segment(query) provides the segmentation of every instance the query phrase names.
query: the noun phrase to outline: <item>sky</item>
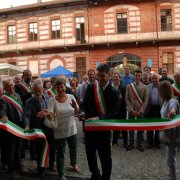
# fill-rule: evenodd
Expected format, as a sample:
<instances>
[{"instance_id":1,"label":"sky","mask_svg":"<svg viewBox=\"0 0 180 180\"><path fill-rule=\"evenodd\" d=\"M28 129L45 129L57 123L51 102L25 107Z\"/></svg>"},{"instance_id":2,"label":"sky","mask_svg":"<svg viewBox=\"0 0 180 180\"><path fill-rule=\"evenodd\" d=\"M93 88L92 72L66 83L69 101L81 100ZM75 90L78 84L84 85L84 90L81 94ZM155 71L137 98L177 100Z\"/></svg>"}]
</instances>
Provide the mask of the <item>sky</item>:
<instances>
[{"instance_id":1,"label":"sky","mask_svg":"<svg viewBox=\"0 0 180 180\"><path fill-rule=\"evenodd\" d=\"M12 7L28 4L32 4L37 2L37 0L0 0L0 9L6 8L10 8L12 5ZM44 1L49 1L47 0L41 0Z\"/></svg>"}]
</instances>

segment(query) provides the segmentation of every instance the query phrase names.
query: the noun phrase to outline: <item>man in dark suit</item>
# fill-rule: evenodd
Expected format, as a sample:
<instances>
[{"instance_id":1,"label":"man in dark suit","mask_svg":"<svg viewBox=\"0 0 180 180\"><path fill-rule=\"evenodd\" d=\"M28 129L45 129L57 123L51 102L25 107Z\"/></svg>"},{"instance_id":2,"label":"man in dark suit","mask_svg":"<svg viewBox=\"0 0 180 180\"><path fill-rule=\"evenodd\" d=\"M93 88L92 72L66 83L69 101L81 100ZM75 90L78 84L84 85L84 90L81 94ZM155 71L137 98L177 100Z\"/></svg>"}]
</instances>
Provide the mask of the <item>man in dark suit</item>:
<instances>
[{"instance_id":1,"label":"man in dark suit","mask_svg":"<svg viewBox=\"0 0 180 180\"><path fill-rule=\"evenodd\" d=\"M45 129L44 124L44 119L45 117L42 112L45 109L47 109L48 99L48 95L43 95L43 88L41 83L35 81L32 85L33 97L32 97L26 101L25 105L24 118L25 126L25 130L34 129L34 128L43 130ZM43 153L44 141L41 139L37 139L32 141L32 144L36 151L37 157L37 168L39 177L42 178L44 177L44 167L42 167L40 166L42 151Z\"/></svg>"},{"instance_id":2,"label":"man in dark suit","mask_svg":"<svg viewBox=\"0 0 180 180\"><path fill-rule=\"evenodd\" d=\"M92 120L111 119L116 117L118 112L119 105L119 101L118 92L109 84L110 72L110 68L108 64L100 64L97 69L98 79L95 83L88 85L83 103L81 105L81 112L84 112L87 120ZM111 131L94 131L90 132L85 132L85 145L87 157L89 168L92 174L91 180L110 180L112 165L111 151L112 137ZM102 170L102 178L100 172L97 164L97 160L96 151L98 152L100 159ZM100 105L100 100L101 102L103 98L105 103ZM80 116L80 119L83 119L85 117ZM95 98L99 95L99 98Z\"/></svg>"},{"instance_id":3,"label":"man in dark suit","mask_svg":"<svg viewBox=\"0 0 180 180\"><path fill-rule=\"evenodd\" d=\"M30 70L24 70L22 78L23 79L22 82L19 83L15 85L15 92L20 96L24 106L25 106L25 104L26 100L32 97L31 91L33 90L31 88L32 74Z\"/></svg>"},{"instance_id":4,"label":"man in dark suit","mask_svg":"<svg viewBox=\"0 0 180 180\"><path fill-rule=\"evenodd\" d=\"M6 123L8 119L9 120L15 124L19 126L21 126L22 122L22 115L23 111L22 107L22 103L19 96L14 91L14 86L12 80L8 79L10 80L4 80L3 82L3 86L6 93L1 97L0 102L0 117L4 123ZM10 133L6 131L4 131L3 136L4 141L5 139L5 144L4 144L6 152L6 156L8 165L8 171L11 177L12 176L14 178L19 178L18 174L16 173L19 172L21 169L21 162L19 154L20 154L20 138L15 136Z\"/></svg>"},{"instance_id":5,"label":"man in dark suit","mask_svg":"<svg viewBox=\"0 0 180 180\"><path fill-rule=\"evenodd\" d=\"M15 85L15 91L21 98L23 105L23 107L25 107L25 103L28 99L32 97L32 91L31 87L32 75L31 71L27 69L28 70L24 70L23 73L22 77L22 81ZM24 159L25 157L25 149L27 148L28 140L23 139L22 141L21 154L21 158ZM30 151L31 159L35 159L35 154L32 146L30 146Z\"/></svg>"}]
</instances>

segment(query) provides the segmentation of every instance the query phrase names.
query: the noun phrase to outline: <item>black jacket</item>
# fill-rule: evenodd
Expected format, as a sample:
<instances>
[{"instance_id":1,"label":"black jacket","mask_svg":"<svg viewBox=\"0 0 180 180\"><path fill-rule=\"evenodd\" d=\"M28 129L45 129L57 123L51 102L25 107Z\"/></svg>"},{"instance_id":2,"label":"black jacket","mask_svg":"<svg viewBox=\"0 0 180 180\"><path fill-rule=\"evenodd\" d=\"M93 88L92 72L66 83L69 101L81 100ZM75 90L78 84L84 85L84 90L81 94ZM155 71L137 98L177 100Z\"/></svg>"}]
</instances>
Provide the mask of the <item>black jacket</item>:
<instances>
[{"instance_id":1,"label":"black jacket","mask_svg":"<svg viewBox=\"0 0 180 180\"><path fill-rule=\"evenodd\" d=\"M0 101L0 118L5 117L3 116L7 116L9 118L7 119L19 126L23 125L22 124L22 120L23 114L18 111L16 107L11 103L5 99L3 98L1 98ZM21 100L18 94L16 94L16 96L21 102Z\"/></svg>"},{"instance_id":2,"label":"black jacket","mask_svg":"<svg viewBox=\"0 0 180 180\"><path fill-rule=\"evenodd\" d=\"M31 129L33 128L44 129L44 119L42 119L38 117L37 118L37 113L41 111L41 107L40 103L35 97L31 97L31 98L27 100L25 104L24 119L25 127L29 127ZM45 108L47 108L48 102L48 95L44 94L43 93L43 98L45 102L46 106Z\"/></svg>"},{"instance_id":3,"label":"black jacket","mask_svg":"<svg viewBox=\"0 0 180 180\"><path fill-rule=\"evenodd\" d=\"M112 119L116 118L119 110L119 95L117 91L109 84L103 92L105 103L107 108L106 113L105 115L101 115L99 114L95 99L94 86L94 84L89 84L86 90L85 96L83 102L80 106L80 111L83 112L81 111L85 112L87 118L96 117L97 117L101 120L102 119Z\"/></svg>"}]
</instances>

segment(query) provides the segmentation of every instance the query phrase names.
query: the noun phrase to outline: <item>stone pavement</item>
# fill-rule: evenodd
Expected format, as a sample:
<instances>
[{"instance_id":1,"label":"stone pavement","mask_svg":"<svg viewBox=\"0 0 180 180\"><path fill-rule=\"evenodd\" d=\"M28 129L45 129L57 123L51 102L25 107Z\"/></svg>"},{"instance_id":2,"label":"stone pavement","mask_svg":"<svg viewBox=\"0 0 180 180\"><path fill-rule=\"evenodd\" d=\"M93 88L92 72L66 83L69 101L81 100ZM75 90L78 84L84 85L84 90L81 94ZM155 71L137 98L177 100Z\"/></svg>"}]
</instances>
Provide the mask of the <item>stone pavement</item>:
<instances>
[{"instance_id":1,"label":"stone pavement","mask_svg":"<svg viewBox=\"0 0 180 180\"><path fill-rule=\"evenodd\" d=\"M113 148L112 158L113 160L113 164L111 180L168 180L168 173L166 164L165 153L165 147L163 144L161 149L147 149L143 152L138 151L136 148L131 151L126 151L123 147L122 141L123 140L119 139L118 145ZM65 176L70 180L74 179L85 180L86 178L90 178L90 173L88 168L83 140L82 130L81 126L81 122L77 122L78 128L78 164L81 169L81 174L79 175L73 172L72 172L69 161L69 154L68 147L66 148L65 163ZM24 169L26 172L21 179L24 180L33 180L38 179L36 175L36 161L30 161L28 157L24 162ZM180 179L180 147L177 153L177 180ZM46 172L47 175L46 178L48 180L53 180L58 179L57 172L53 173L48 170ZM3 171L0 171L0 175L0 179L7 179L6 173L1 173ZM72 178L76 176L78 178Z\"/></svg>"}]
</instances>

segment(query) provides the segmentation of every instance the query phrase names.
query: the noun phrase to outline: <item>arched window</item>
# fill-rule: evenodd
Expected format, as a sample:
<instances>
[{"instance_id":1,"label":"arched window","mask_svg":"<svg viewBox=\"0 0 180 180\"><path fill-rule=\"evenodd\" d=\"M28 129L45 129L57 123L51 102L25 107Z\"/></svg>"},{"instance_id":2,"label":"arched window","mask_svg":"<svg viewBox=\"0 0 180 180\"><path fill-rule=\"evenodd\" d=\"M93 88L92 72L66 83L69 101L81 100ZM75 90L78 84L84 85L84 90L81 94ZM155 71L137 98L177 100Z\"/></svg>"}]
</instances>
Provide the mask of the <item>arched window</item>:
<instances>
[{"instance_id":1,"label":"arched window","mask_svg":"<svg viewBox=\"0 0 180 180\"><path fill-rule=\"evenodd\" d=\"M121 74L123 67L123 66L128 65L129 65L133 68L131 68L132 71L137 68L140 67L141 67L141 58L139 56L132 54L124 53L120 53L118 54L117 54L108 58L107 60L107 64L109 64L111 68L119 69L118 72L119 70Z\"/></svg>"}]
</instances>

